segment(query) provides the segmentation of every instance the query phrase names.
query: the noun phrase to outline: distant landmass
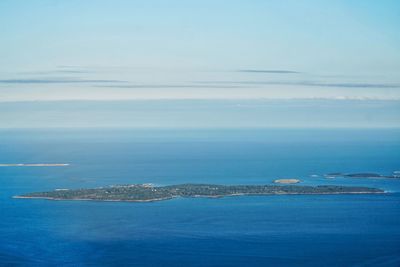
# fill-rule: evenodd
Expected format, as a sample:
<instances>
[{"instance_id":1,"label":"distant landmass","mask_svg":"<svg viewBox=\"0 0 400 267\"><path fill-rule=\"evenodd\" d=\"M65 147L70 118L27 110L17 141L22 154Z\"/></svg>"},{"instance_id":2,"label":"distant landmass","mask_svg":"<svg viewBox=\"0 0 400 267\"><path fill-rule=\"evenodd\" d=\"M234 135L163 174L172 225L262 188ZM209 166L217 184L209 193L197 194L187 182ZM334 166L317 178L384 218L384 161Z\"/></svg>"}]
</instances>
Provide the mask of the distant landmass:
<instances>
[{"instance_id":1,"label":"distant landmass","mask_svg":"<svg viewBox=\"0 0 400 267\"><path fill-rule=\"evenodd\" d=\"M377 173L339 173L341 172L331 173L325 174L325 177L330 178L342 177L355 178L395 178L400 178L400 174L398 171L394 171L392 175L384 175Z\"/></svg>"},{"instance_id":2,"label":"distant landmass","mask_svg":"<svg viewBox=\"0 0 400 267\"><path fill-rule=\"evenodd\" d=\"M64 189L57 189L54 191L30 193L13 197L16 198L35 198L57 200L85 200L108 201L121 201L144 202L164 200L180 197L208 197L213 198L229 196L252 195L275 195L324 194L366 194L385 193L381 189L365 187L338 186L332 185L310 186L284 185L225 185L203 184L186 184L163 186L154 186L151 184L135 184L133 185L121 185L88 189L78 189L74 190Z\"/></svg>"},{"instance_id":3,"label":"distant landmass","mask_svg":"<svg viewBox=\"0 0 400 267\"><path fill-rule=\"evenodd\" d=\"M33 164L29 163L18 163L14 164L0 164L0 167L55 167L68 166L71 164L63 163L37 163Z\"/></svg>"}]
</instances>

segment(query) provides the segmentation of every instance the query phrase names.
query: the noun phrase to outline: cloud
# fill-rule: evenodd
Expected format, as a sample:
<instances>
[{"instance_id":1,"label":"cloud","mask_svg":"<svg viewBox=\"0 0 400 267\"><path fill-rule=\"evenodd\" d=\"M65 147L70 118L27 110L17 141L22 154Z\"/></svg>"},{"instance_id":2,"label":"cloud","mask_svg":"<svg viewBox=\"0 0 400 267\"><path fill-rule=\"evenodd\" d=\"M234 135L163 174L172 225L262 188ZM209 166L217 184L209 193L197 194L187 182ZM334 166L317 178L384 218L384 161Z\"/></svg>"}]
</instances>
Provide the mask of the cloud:
<instances>
[{"instance_id":1,"label":"cloud","mask_svg":"<svg viewBox=\"0 0 400 267\"><path fill-rule=\"evenodd\" d=\"M354 88L400 88L400 84L394 84L374 83L331 83L306 82L302 83L298 83L301 85L315 86L326 87L335 87Z\"/></svg>"},{"instance_id":2,"label":"cloud","mask_svg":"<svg viewBox=\"0 0 400 267\"><path fill-rule=\"evenodd\" d=\"M20 72L17 74L28 75L44 75L61 74L83 74L92 73L92 71L86 70L73 70L61 69L59 70L41 71L32 71Z\"/></svg>"},{"instance_id":3,"label":"cloud","mask_svg":"<svg viewBox=\"0 0 400 267\"><path fill-rule=\"evenodd\" d=\"M64 74L85 74L98 72L94 69L96 68L78 66L74 66L60 65L62 66L57 66L53 69L29 71L24 71L18 72L15 74L30 75L43 75Z\"/></svg>"},{"instance_id":4,"label":"cloud","mask_svg":"<svg viewBox=\"0 0 400 267\"><path fill-rule=\"evenodd\" d=\"M199 81L196 83L216 84L214 85L221 84L229 84L252 85L278 85L301 86L324 87L349 88L378 88L376 89L383 88L400 88L400 83L366 83L344 82L325 82L303 81L245 81Z\"/></svg>"},{"instance_id":5,"label":"cloud","mask_svg":"<svg viewBox=\"0 0 400 267\"><path fill-rule=\"evenodd\" d=\"M247 88L250 86L238 85L228 85L230 84L225 85L221 84L219 85L197 84L123 84L125 85L118 84L110 85L106 84L108 85L96 85L93 87L106 88L120 88L124 89L125 88L130 89L128 88L137 89L153 89L160 88L228 88L226 89L233 88Z\"/></svg>"},{"instance_id":6,"label":"cloud","mask_svg":"<svg viewBox=\"0 0 400 267\"><path fill-rule=\"evenodd\" d=\"M86 79L66 78L52 78L48 79L2 79L0 80L0 84L54 84L75 83L119 83L124 82L126 81L118 80L113 80L91 79Z\"/></svg>"},{"instance_id":7,"label":"cloud","mask_svg":"<svg viewBox=\"0 0 400 267\"><path fill-rule=\"evenodd\" d=\"M278 74L296 74L300 73L300 72L289 70L269 70L251 69L241 69L243 70L239 70L236 72L253 73L261 73Z\"/></svg>"}]
</instances>

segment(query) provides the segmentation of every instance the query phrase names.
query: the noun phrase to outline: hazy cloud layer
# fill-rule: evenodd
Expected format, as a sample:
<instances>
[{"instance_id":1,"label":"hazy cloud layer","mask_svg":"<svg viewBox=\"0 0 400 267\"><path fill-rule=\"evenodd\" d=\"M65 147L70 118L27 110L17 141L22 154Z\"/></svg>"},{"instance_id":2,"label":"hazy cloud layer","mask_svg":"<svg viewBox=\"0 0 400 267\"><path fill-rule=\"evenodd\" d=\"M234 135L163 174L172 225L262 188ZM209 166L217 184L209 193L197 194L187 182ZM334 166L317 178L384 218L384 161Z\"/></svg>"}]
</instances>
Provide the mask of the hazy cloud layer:
<instances>
[{"instance_id":1,"label":"hazy cloud layer","mask_svg":"<svg viewBox=\"0 0 400 267\"><path fill-rule=\"evenodd\" d=\"M71 69L61 69L57 70L39 71L31 71L21 72L18 74L27 75L42 75L67 74L83 74L92 73L92 71L87 70L83 70L75 69L77 70Z\"/></svg>"},{"instance_id":2,"label":"hazy cloud layer","mask_svg":"<svg viewBox=\"0 0 400 267\"><path fill-rule=\"evenodd\" d=\"M378 77L363 76L355 77L348 76L334 77L322 77L317 74L305 73L284 69L252 69L212 71L186 70L163 70L118 68L114 69L97 67L59 66L58 67L35 71L29 74L20 72L4 73L0 80L0 102L27 101L93 100L162 99L356 99L360 100L377 99L400 99L400 82L396 78L389 79ZM270 77L267 73L272 73Z\"/></svg>"},{"instance_id":3,"label":"hazy cloud layer","mask_svg":"<svg viewBox=\"0 0 400 267\"><path fill-rule=\"evenodd\" d=\"M222 84L218 85L200 84L127 84L125 85L115 84L113 85L96 85L93 87L106 88L123 88L130 89L128 88L137 89L142 89L163 88L214 88L219 88L223 89L236 88L245 88L250 86L242 85L226 85Z\"/></svg>"},{"instance_id":4,"label":"hazy cloud layer","mask_svg":"<svg viewBox=\"0 0 400 267\"><path fill-rule=\"evenodd\" d=\"M301 86L324 87L330 87L351 88L400 88L400 84L396 83L367 83L345 82L325 82L303 81L198 81L195 83L218 84L230 84L253 85L280 85Z\"/></svg>"},{"instance_id":5,"label":"hazy cloud layer","mask_svg":"<svg viewBox=\"0 0 400 267\"><path fill-rule=\"evenodd\" d=\"M239 70L236 72L253 73L261 73L278 74L296 74L300 73L300 72L289 70L268 70L250 69L241 69L243 70Z\"/></svg>"},{"instance_id":6,"label":"hazy cloud layer","mask_svg":"<svg viewBox=\"0 0 400 267\"><path fill-rule=\"evenodd\" d=\"M121 80L91 79L61 78L53 79L55 78L51 78L49 79L1 79L0 82L2 84L55 84L76 83L116 83L127 82Z\"/></svg>"},{"instance_id":7,"label":"hazy cloud layer","mask_svg":"<svg viewBox=\"0 0 400 267\"><path fill-rule=\"evenodd\" d=\"M400 122L399 101L312 100L177 100L145 101L65 101L0 103L0 128L41 127L125 127L192 128L235 128L258 127L299 127L303 128L338 127L398 127Z\"/></svg>"}]
</instances>

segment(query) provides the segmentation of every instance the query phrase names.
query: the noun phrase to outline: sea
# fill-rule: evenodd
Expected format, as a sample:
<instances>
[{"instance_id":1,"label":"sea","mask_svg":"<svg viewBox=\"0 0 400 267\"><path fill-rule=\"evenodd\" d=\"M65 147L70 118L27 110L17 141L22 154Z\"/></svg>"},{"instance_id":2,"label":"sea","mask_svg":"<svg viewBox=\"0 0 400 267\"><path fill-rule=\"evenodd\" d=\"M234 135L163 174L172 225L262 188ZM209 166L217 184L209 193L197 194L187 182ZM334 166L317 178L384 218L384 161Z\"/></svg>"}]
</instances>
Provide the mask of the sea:
<instances>
[{"instance_id":1,"label":"sea","mask_svg":"<svg viewBox=\"0 0 400 267\"><path fill-rule=\"evenodd\" d=\"M0 129L0 164L39 163L64 163L70 166L46 167L0 167L0 266L400 266L400 179L370 178L326 178L324 174L335 172L351 173L370 172L388 175L400 170L400 129L133 129L111 128L67 129ZM164 201L145 203L79 201L58 201L35 199L16 199L11 197L25 193L61 189L91 188L110 185L148 183L163 185L188 183L241 184L271 184L277 178L299 178L302 185L327 185L371 186L384 189L388 194L332 195L297 195L241 196L212 199L206 198L180 198Z\"/></svg>"}]
</instances>

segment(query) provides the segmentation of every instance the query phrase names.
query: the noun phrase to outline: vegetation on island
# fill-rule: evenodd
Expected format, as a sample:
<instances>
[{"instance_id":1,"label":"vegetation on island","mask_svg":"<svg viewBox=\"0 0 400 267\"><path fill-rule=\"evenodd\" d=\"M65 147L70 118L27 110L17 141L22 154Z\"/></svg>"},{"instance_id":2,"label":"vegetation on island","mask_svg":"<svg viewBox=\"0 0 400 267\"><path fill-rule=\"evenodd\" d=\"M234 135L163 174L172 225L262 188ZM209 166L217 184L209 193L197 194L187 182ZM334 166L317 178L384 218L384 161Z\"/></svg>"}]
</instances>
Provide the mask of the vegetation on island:
<instances>
[{"instance_id":1,"label":"vegetation on island","mask_svg":"<svg viewBox=\"0 0 400 267\"><path fill-rule=\"evenodd\" d=\"M203 184L186 184L163 186L154 186L150 184L137 184L135 185L124 185L105 187L90 189L83 189L69 190L65 189L46 192L39 192L16 196L16 198L41 198L59 200L88 200L111 201L149 201L164 200L179 197L217 197L241 195L269 195L292 194L338 194L383 193L384 191L376 188L362 187L339 186L331 185L309 186L285 185L225 185Z\"/></svg>"}]
</instances>

